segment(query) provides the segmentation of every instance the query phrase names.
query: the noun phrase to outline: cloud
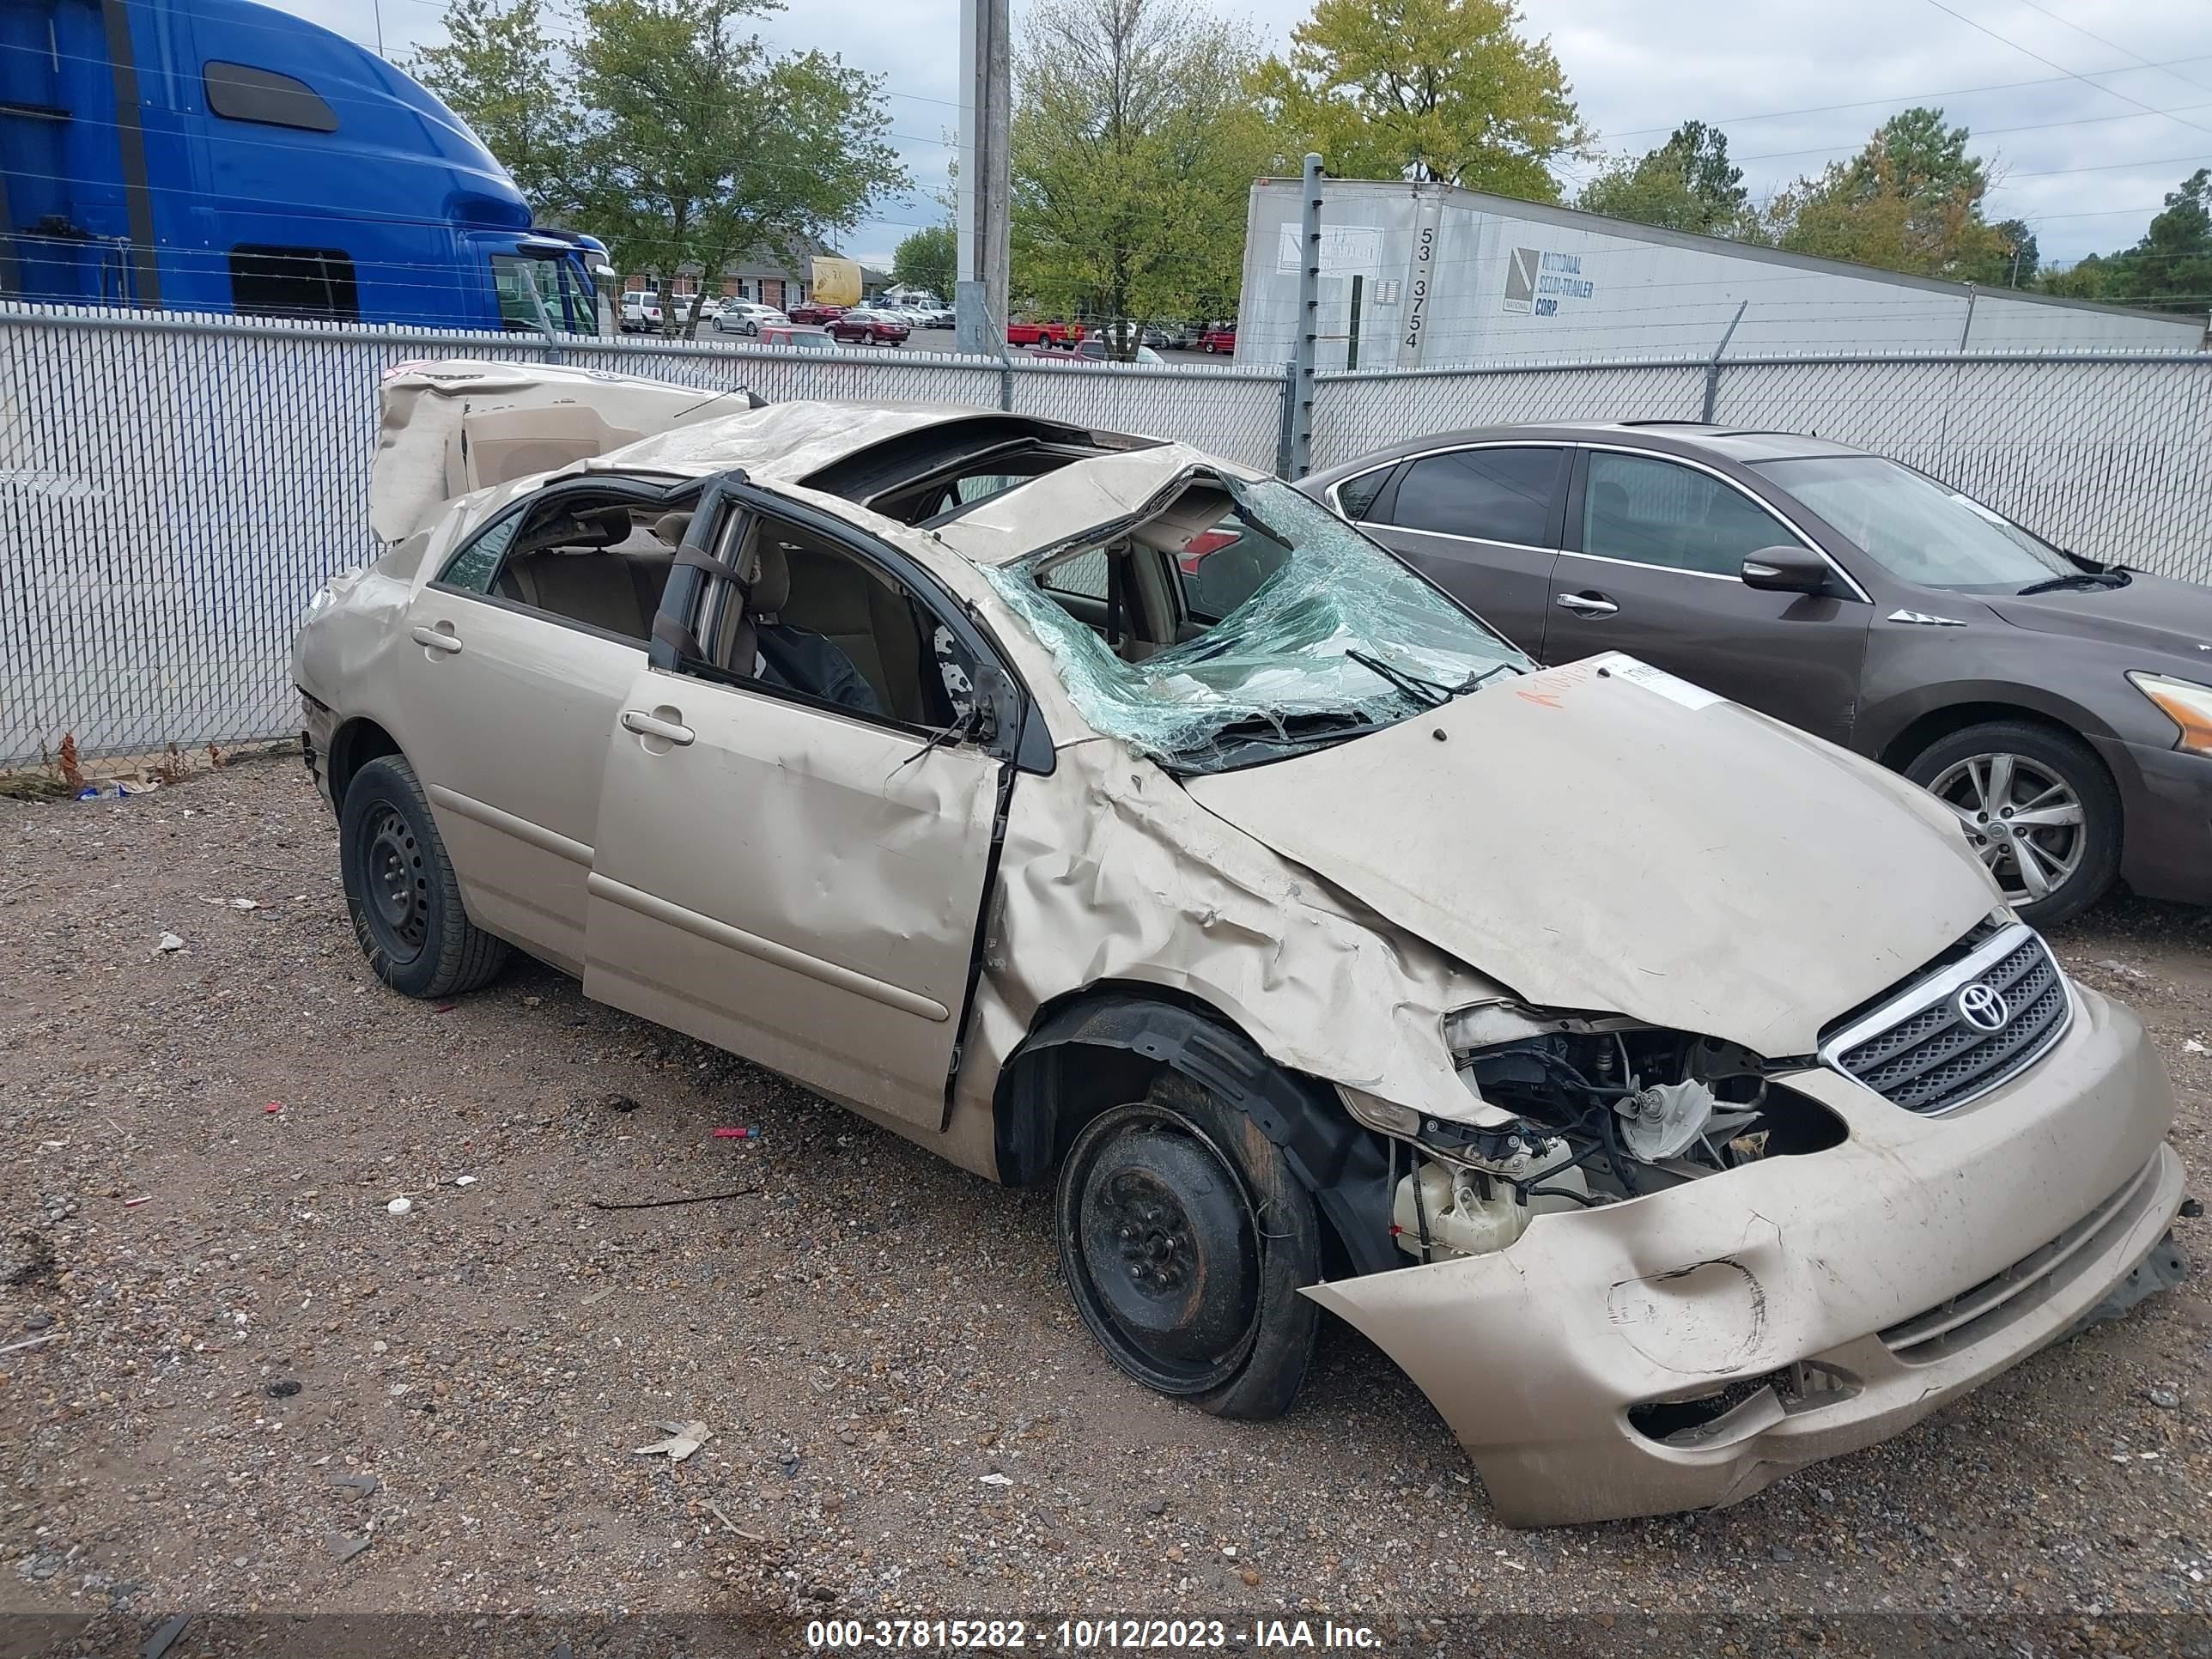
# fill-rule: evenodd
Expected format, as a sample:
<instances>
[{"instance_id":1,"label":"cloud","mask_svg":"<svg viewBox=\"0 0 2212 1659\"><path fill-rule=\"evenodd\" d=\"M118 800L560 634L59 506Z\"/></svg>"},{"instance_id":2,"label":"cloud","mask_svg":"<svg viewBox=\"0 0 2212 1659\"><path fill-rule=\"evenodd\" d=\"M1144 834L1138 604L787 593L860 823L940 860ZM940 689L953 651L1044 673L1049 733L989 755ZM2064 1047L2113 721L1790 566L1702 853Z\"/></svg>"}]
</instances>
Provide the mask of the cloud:
<instances>
[{"instance_id":1,"label":"cloud","mask_svg":"<svg viewBox=\"0 0 2212 1659\"><path fill-rule=\"evenodd\" d=\"M1883 117L1912 103L1939 103L1954 123L1969 125L1999 180L1990 216L2027 219L2048 263L2130 245L2184 176L2212 162L2212 7L2199 0L1771 0L1753 9L1740 0L1524 0L1528 32L1549 36L1588 122L1607 152L1643 151L1691 118L1721 125L1756 198L1856 150ZM911 201L886 204L847 241L852 247L892 247L915 226L936 222L959 97L958 0L813 0L762 20L759 33L779 47L827 50L885 78L895 139L917 184ZM380 13L388 56L441 37L436 0L277 0L283 6L372 45ZM1261 45L1277 48L1310 8L1304 0L1253 0L1243 10ZM1589 162L1564 168L1571 179L1588 176Z\"/></svg>"}]
</instances>

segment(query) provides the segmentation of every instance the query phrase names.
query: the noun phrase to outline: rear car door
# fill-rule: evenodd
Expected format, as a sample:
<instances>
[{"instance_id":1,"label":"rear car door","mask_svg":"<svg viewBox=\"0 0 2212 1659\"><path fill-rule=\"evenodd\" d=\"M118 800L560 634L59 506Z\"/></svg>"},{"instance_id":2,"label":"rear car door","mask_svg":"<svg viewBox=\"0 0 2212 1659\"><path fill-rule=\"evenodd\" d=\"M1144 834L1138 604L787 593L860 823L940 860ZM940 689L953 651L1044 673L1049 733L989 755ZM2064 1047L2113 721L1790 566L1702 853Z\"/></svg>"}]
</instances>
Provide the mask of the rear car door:
<instances>
[{"instance_id":1,"label":"rear car door","mask_svg":"<svg viewBox=\"0 0 2212 1659\"><path fill-rule=\"evenodd\" d=\"M1816 595L1752 589L1741 580L1743 562L1749 554L1778 544L1818 550L1811 539L1719 471L1678 459L1593 447L1579 452L1570 495L1564 546L1555 563L1542 660L1556 665L1606 651L1621 650L1721 695L1837 743L1849 742L1874 608L1848 575L1832 567L1829 589Z\"/></svg>"},{"instance_id":2,"label":"rear car door","mask_svg":"<svg viewBox=\"0 0 2212 1659\"><path fill-rule=\"evenodd\" d=\"M941 1128L976 966L981 911L992 878L1024 711L988 642L927 573L835 518L724 477L709 484L664 600L650 665L640 664L605 740L604 805L590 876L586 994L755 1060L852 1105ZM790 641L743 633L747 590L772 547L789 581L774 630L793 632L823 673L791 670ZM963 697L981 712L966 736L957 732Z\"/></svg>"},{"instance_id":3,"label":"rear car door","mask_svg":"<svg viewBox=\"0 0 2212 1659\"><path fill-rule=\"evenodd\" d=\"M395 694L408 755L426 792L474 920L574 972L582 968L586 878L595 836L606 732L645 659L653 596L638 586L653 558L558 546L559 534L534 551L524 541L547 514L629 501L647 511L663 493L656 485L604 479L587 486L559 486L524 497L463 544L416 594L408 614Z\"/></svg>"},{"instance_id":4,"label":"rear car door","mask_svg":"<svg viewBox=\"0 0 2212 1659\"><path fill-rule=\"evenodd\" d=\"M1558 548L1570 456L1563 446L1488 444L1434 452L1404 461L1360 513L1346 514L1532 656L1542 657L1553 567ZM1357 501L1354 479L1338 486L1340 503Z\"/></svg>"}]
</instances>

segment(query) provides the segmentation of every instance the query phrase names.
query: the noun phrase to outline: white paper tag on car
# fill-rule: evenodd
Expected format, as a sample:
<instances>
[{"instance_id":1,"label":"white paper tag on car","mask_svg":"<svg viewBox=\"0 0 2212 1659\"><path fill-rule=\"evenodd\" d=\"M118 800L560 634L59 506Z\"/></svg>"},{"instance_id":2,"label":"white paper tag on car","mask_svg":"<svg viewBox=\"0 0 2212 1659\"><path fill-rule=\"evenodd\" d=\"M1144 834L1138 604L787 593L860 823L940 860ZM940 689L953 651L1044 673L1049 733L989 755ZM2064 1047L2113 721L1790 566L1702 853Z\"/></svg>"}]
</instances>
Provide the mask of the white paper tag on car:
<instances>
[{"instance_id":1,"label":"white paper tag on car","mask_svg":"<svg viewBox=\"0 0 2212 1659\"><path fill-rule=\"evenodd\" d=\"M1607 670L1609 677L1630 682L1692 711L1699 710L1728 700L1659 669L1626 655L1613 652L1598 659L1599 665Z\"/></svg>"}]
</instances>

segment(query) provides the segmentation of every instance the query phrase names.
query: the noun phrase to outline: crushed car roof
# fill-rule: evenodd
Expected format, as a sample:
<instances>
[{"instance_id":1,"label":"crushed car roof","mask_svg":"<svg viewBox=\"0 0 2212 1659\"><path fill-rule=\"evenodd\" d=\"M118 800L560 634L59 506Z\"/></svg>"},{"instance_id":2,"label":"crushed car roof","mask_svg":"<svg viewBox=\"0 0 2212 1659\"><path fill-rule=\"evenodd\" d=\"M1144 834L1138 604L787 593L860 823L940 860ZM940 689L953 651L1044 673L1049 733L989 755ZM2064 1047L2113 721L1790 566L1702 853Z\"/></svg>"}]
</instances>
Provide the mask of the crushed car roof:
<instances>
[{"instance_id":1,"label":"crushed car roof","mask_svg":"<svg viewBox=\"0 0 2212 1659\"><path fill-rule=\"evenodd\" d=\"M761 404L744 388L715 392L560 366L457 361L404 365L385 376L381 422L370 491L370 523L380 539L395 542L422 529L450 501L493 485L531 476L629 471L692 477L739 467L769 487L799 485L845 459L920 429L1026 421L994 410L918 404L859 405L809 400ZM1027 421L1040 435L1077 435L1085 429L1042 418Z\"/></svg>"}]
</instances>

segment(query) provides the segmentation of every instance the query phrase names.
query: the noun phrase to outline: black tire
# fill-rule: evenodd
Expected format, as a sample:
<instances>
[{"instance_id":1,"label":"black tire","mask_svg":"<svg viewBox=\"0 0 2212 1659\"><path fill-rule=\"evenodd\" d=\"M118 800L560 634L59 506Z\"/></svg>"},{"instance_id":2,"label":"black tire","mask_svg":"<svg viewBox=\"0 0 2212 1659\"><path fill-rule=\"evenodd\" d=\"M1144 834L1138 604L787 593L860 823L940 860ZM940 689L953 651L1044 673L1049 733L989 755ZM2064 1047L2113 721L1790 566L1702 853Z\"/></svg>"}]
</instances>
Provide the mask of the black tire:
<instances>
[{"instance_id":1,"label":"black tire","mask_svg":"<svg viewBox=\"0 0 2212 1659\"><path fill-rule=\"evenodd\" d=\"M1143 1101L1109 1109L1083 1128L1060 1171L1056 1212L1062 1266L1079 1315L1116 1365L1142 1383L1222 1417L1257 1419L1278 1416L1291 1405L1310 1362L1319 1314L1299 1288L1320 1279L1320 1232L1315 1206L1279 1151L1249 1119L1189 1080L1170 1073L1157 1081Z\"/></svg>"},{"instance_id":2,"label":"black tire","mask_svg":"<svg viewBox=\"0 0 2212 1659\"><path fill-rule=\"evenodd\" d=\"M2106 896L2118 878L2124 830L2121 801L2111 775L2087 743L2068 732L2032 721L2008 720L1980 724L1951 733L1927 747L1905 767L1905 776L1934 791L1957 811L1974 848L1989 862L2021 919L2039 928L2076 916ZM2015 828L2007 821L2038 798L2054 803L2040 809L2045 815L2078 810L2078 823ZM2002 798L2019 804L2007 808L1991 789L2001 779L1990 765L2005 758ZM2038 894L2032 877L2039 877L2046 890Z\"/></svg>"},{"instance_id":3,"label":"black tire","mask_svg":"<svg viewBox=\"0 0 2212 1659\"><path fill-rule=\"evenodd\" d=\"M340 818L342 877L357 941L380 978L398 992L421 999L444 998L472 990L489 981L507 962L508 944L474 927L465 912L458 882L412 766L401 756L386 756L365 764L349 784Z\"/></svg>"}]
</instances>

